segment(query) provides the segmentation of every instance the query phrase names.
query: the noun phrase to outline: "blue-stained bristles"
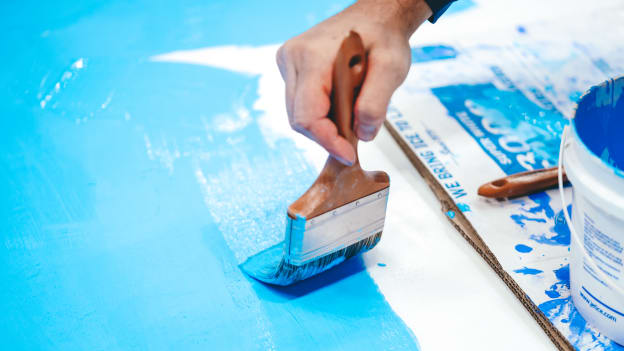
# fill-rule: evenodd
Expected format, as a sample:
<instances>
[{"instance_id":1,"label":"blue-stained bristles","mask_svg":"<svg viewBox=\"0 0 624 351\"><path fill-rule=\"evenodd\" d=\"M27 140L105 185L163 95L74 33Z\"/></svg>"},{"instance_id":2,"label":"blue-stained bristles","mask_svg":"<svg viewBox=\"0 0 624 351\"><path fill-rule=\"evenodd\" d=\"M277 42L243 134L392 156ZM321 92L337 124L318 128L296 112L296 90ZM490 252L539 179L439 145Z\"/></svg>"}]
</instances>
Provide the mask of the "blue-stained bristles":
<instances>
[{"instance_id":1,"label":"blue-stained bristles","mask_svg":"<svg viewBox=\"0 0 624 351\"><path fill-rule=\"evenodd\" d=\"M358 254L372 249L380 240L382 231L349 246L313 260L302 265L298 266L288 263L284 257L284 241L248 258L245 262L240 265L241 269L246 273L256 279L269 284L284 286L303 280L327 270L352 257Z\"/></svg>"}]
</instances>

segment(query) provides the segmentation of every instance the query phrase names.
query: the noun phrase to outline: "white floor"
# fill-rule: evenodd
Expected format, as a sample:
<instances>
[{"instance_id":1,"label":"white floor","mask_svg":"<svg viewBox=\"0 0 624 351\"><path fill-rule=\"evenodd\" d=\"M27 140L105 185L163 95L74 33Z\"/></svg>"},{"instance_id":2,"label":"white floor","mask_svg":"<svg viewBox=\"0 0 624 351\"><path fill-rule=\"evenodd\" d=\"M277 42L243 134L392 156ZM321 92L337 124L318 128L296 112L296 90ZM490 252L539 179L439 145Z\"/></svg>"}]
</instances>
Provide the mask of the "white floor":
<instances>
[{"instance_id":1,"label":"white floor","mask_svg":"<svg viewBox=\"0 0 624 351\"><path fill-rule=\"evenodd\" d=\"M387 131L383 129L373 143L360 143L360 155L364 169L383 169L391 176L391 190L383 239L375 250L364 255L370 273L393 308L413 331L423 350L556 350L555 346L524 307L491 268L449 222L442 211L439 201Z\"/></svg>"}]
</instances>

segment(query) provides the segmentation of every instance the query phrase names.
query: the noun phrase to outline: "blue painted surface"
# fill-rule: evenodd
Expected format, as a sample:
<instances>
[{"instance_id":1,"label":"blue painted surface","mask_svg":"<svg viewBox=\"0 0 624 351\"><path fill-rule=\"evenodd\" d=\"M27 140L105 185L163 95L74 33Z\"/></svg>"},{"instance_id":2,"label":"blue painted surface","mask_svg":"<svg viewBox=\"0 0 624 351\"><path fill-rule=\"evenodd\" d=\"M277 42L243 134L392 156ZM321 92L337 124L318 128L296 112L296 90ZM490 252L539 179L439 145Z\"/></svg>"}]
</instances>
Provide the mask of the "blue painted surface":
<instances>
[{"instance_id":1,"label":"blue painted surface","mask_svg":"<svg viewBox=\"0 0 624 351\"><path fill-rule=\"evenodd\" d=\"M257 78L205 67L149 62L149 56L175 50L234 44L257 45L280 42L345 6L342 2L268 2L184 1L180 3L95 1L41 3L32 1L0 3L0 40L4 45L0 71L0 197L0 348L9 350L192 349L290 350L295 349L419 349L414 335L391 309L359 259L288 289L273 289L245 277L237 267L242 254L283 235L285 206L307 188L316 175L290 140L278 140L274 148L263 140L252 105L256 98ZM220 131L218 115L231 114L240 105L248 110L252 121L235 131Z\"/></svg>"},{"instance_id":2,"label":"blue painted surface","mask_svg":"<svg viewBox=\"0 0 624 351\"><path fill-rule=\"evenodd\" d=\"M624 78L610 80L591 89L580 101L573 122L574 130L583 144L597 157L601 158L605 163L613 168L615 173L624 177L624 144L621 137L624 130L624 86Z\"/></svg>"}]
</instances>

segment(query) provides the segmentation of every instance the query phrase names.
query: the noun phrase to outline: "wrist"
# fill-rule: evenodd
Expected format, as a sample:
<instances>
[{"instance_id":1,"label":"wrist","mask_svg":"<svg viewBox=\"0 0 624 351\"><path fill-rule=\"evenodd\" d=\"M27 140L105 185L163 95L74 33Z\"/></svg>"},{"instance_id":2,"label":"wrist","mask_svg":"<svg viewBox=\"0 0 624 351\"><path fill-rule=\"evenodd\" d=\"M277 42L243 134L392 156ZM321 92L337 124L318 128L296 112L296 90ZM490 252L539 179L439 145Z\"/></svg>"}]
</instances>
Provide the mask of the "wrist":
<instances>
[{"instance_id":1,"label":"wrist","mask_svg":"<svg viewBox=\"0 0 624 351\"><path fill-rule=\"evenodd\" d=\"M431 16L432 12L428 4L423 0L359 0L354 7L359 7L366 15L367 18L377 21L388 27L398 31L407 38L411 36L419 26Z\"/></svg>"}]
</instances>

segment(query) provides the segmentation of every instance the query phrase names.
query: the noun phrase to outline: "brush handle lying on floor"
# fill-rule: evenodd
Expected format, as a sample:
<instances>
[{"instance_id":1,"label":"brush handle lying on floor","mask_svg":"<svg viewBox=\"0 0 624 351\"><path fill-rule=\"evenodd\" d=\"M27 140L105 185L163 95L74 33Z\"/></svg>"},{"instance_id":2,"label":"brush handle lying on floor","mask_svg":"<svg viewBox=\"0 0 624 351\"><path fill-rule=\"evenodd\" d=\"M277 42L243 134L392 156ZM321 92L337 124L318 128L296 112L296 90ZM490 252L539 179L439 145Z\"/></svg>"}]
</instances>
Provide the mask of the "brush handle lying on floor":
<instances>
[{"instance_id":1,"label":"brush handle lying on floor","mask_svg":"<svg viewBox=\"0 0 624 351\"><path fill-rule=\"evenodd\" d=\"M305 218L312 218L389 187L389 176L383 171L366 171L361 168L357 151L358 140L353 130L353 116L354 104L365 78L367 67L367 54L360 36L355 32L351 31L343 41L335 59L332 80L331 108L328 116L336 124L339 134L347 140L355 149L356 158L353 166L346 166L333 157L329 156L323 169L317 179L303 195L289 206L288 215L294 219L298 216Z\"/></svg>"},{"instance_id":2,"label":"brush handle lying on floor","mask_svg":"<svg viewBox=\"0 0 624 351\"><path fill-rule=\"evenodd\" d=\"M478 194L485 197L494 198L510 198L528 195L554 187L558 184L557 166L551 168L541 169L519 173L505 177L486 183L479 187ZM568 181L564 171L564 182Z\"/></svg>"}]
</instances>

